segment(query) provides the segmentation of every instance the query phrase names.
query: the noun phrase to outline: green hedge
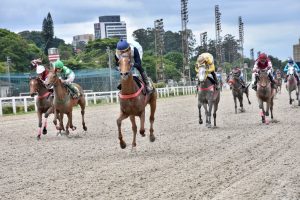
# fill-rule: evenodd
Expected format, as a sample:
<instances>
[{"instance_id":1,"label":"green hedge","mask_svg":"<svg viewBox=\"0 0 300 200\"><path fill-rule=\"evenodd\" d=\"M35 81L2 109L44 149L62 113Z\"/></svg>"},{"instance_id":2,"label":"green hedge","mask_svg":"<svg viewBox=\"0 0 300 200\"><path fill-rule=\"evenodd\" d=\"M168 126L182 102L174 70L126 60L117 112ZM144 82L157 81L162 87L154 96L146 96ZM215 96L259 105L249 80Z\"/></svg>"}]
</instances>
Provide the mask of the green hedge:
<instances>
[{"instance_id":1,"label":"green hedge","mask_svg":"<svg viewBox=\"0 0 300 200\"><path fill-rule=\"evenodd\" d=\"M13 107L11 106L4 106L2 109L4 115L7 114L13 114ZM24 106L16 106L16 112L19 113L24 113L25 111ZM35 106L33 105L29 105L27 108L27 110L28 112L35 111Z\"/></svg>"}]
</instances>

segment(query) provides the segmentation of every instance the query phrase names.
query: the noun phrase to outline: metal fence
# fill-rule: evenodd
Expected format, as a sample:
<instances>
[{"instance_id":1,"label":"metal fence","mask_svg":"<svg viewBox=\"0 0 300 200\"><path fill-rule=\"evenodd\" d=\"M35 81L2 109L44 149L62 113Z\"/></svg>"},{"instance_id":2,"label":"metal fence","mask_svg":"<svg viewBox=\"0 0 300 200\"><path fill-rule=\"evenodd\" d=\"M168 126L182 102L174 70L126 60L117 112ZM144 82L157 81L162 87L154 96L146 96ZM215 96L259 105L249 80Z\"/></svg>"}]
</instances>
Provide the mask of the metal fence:
<instances>
[{"instance_id":1,"label":"metal fence","mask_svg":"<svg viewBox=\"0 0 300 200\"><path fill-rule=\"evenodd\" d=\"M12 113L17 115L18 111L19 113L18 108L22 107L21 112L28 112L29 110L29 106L34 106L34 110L36 111L37 110L35 102L36 100L37 99L29 96L16 96L14 97L10 97L0 98L0 116L4 115L3 110L6 106L12 108ZM97 104L100 102L113 103L117 103L119 100L119 96L118 98L119 91L108 91L106 92L91 92L85 93L86 106L87 105L88 106L92 104ZM174 96L186 95L190 95L195 94L196 90L196 86L183 86L179 87L175 87L157 88L156 91L157 89L158 98Z\"/></svg>"}]
</instances>

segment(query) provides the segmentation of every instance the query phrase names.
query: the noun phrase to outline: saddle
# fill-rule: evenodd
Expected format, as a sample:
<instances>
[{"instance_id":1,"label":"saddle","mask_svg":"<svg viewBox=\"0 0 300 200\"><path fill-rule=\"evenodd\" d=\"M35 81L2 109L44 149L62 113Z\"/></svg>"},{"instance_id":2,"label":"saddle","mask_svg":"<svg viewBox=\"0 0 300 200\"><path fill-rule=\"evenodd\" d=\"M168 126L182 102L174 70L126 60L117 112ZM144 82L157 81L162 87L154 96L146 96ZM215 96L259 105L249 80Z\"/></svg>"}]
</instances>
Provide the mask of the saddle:
<instances>
[{"instance_id":1,"label":"saddle","mask_svg":"<svg viewBox=\"0 0 300 200\"><path fill-rule=\"evenodd\" d=\"M69 95L73 98L75 99L82 95L80 92L79 88L77 88L76 84L70 83L72 84L65 84L66 89L67 87L68 95ZM78 97L75 91L74 90L74 89L78 91L77 92L80 94Z\"/></svg>"}]
</instances>

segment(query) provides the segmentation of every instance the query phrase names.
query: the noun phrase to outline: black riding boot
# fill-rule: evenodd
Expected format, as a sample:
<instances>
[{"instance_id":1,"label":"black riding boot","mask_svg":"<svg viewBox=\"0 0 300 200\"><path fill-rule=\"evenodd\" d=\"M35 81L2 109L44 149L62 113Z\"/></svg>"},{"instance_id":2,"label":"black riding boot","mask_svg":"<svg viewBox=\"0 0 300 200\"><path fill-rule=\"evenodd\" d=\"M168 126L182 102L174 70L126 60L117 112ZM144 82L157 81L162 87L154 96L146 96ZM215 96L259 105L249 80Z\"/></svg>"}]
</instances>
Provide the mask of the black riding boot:
<instances>
[{"instance_id":1,"label":"black riding boot","mask_svg":"<svg viewBox=\"0 0 300 200\"><path fill-rule=\"evenodd\" d=\"M216 86L216 90L220 89L219 88L219 83L215 72L211 72L212 75Z\"/></svg>"},{"instance_id":2,"label":"black riding boot","mask_svg":"<svg viewBox=\"0 0 300 200\"><path fill-rule=\"evenodd\" d=\"M271 87L274 89L276 89L276 84L271 74L268 75L271 82Z\"/></svg>"},{"instance_id":3,"label":"black riding boot","mask_svg":"<svg viewBox=\"0 0 300 200\"><path fill-rule=\"evenodd\" d=\"M71 93L71 96L74 98L78 98L80 96L80 92L75 87L72 83L65 83L65 84L69 89Z\"/></svg>"},{"instance_id":4,"label":"black riding boot","mask_svg":"<svg viewBox=\"0 0 300 200\"><path fill-rule=\"evenodd\" d=\"M145 71L141 73L141 76L143 80L146 85L146 89L148 93L152 91L153 89L151 85L148 77Z\"/></svg>"},{"instance_id":5,"label":"black riding boot","mask_svg":"<svg viewBox=\"0 0 300 200\"><path fill-rule=\"evenodd\" d=\"M243 79L239 78L240 83L242 86L243 89L244 87L245 89L246 85Z\"/></svg>"},{"instance_id":6,"label":"black riding boot","mask_svg":"<svg viewBox=\"0 0 300 200\"><path fill-rule=\"evenodd\" d=\"M257 85L258 79L256 75L254 83L252 86L252 89L256 91L257 91Z\"/></svg>"}]
</instances>

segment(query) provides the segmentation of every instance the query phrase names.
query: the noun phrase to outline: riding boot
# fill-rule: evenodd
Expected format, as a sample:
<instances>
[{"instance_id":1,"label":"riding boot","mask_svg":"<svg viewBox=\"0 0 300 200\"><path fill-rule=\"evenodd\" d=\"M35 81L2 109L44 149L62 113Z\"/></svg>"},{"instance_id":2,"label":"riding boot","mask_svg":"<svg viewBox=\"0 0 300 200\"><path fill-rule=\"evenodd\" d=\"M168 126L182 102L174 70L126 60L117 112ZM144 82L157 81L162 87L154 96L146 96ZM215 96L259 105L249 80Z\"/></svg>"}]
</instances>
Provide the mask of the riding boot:
<instances>
[{"instance_id":1,"label":"riding boot","mask_svg":"<svg viewBox=\"0 0 300 200\"><path fill-rule=\"evenodd\" d=\"M252 86L252 89L256 91L257 91L257 80L258 82L257 77L255 77L255 80Z\"/></svg>"},{"instance_id":2,"label":"riding boot","mask_svg":"<svg viewBox=\"0 0 300 200\"><path fill-rule=\"evenodd\" d=\"M276 84L271 74L268 75L271 82L271 87L274 89L276 89Z\"/></svg>"},{"instance_id":3,"label":"riding boot","mask_svg":"<svg viewBox=\"0 0 300 200\"><path fill-rule=\"evenodd\" d=\"M245 89L246 85L243 79L239 78L240 83L242 86L243 89L244 87Z\"/></svg>"},{"instance_id":4,"label":"riding boot","mask_svg":"<svg viewBox=\"0 0 300 200\"><path fill-rule=\"evenodd\" d=\"M216 90L217 90L221 89L219 87L219 83L216 75L215 72L211 72L212 75L216 86Z\"/></svg>"},{"instance_id":5,"label":"riding boot","mask_svg":"<svg viewBox=\"0 0 300 200\"><path fill-rule=\"evenodd\" d=\"M71 93L71 96L74 98L78 98L80 95L79 91L78 91L76 87L75 89L75 86L73 84L69 83L65 83L65 84L69 89Z\"/></svg>"},{"instance_id":6,"label":"riding boot","mask_svg":"<svg viewBox=\"0 0 300 200\"><path fill-rule=\"evenodd\" d=\"M141 73L141 76L143 80L146 85L146 89L149 94L153 89L153 88L145 71Z\"/></svg>"}]
</instances>

